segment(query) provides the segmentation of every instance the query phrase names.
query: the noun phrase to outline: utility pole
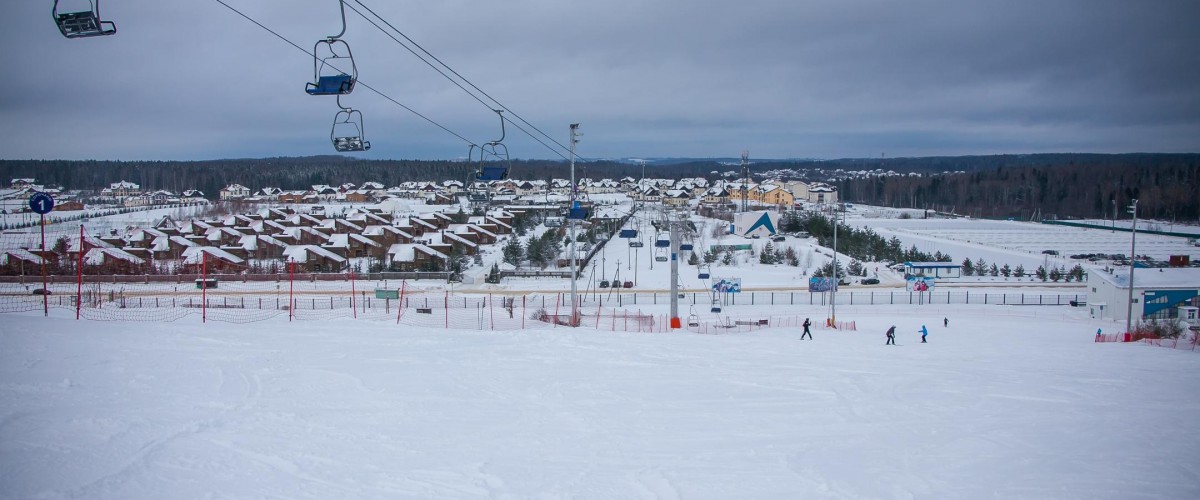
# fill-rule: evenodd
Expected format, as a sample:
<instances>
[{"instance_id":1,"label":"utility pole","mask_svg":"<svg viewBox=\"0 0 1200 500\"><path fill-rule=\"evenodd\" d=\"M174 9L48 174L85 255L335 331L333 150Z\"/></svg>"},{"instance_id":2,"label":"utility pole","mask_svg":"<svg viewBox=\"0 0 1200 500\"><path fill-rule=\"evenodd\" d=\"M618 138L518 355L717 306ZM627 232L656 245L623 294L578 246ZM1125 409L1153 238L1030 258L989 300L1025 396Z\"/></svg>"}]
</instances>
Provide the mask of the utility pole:
<instances>
[{"instance_id":1,"label":"utility pole","mask_svg":"<svg viewBox=\"0 0 1200 500\"><path fill-rule=\"evenodd\" d=\"M668 224L670 243L670 273L671 277L670 290L671 294L670 305L670 326L673 330L681 328L681 322L679 317L678 304L678 263L679 243L678 226L679 222L668 220Z\"/></svg>"},{"instance_id":2,"label":"utility pole","mask_svg":"<svg viewBox=\"0 0 1200 500\"><path fill-rule=\"evenodd\" d=\"M748 209L748 202L747 198L750 181L750 176L748 168L748 163L749 151L744 149L741 153L741 164L743 180L742 186L740 212L746 212Z\"/></svg>"},{"instance_id":3,"label":"utility pole","mask_svg":"<svg viewBox=\"0 0 1200 500\"><path fill-rule=\"evenodd\" d=\"M570 324L574 327L578 326L577 282L576 241L576 220L570 216L569 210L568 212L570 246L571 292L571 317ZM579 135L578 131L579 123L570 124L570 172L571 194L568 209L573 208L576 200L577 188L575 177L575 149Z\"/></svg>"},{"instance_id":4,"label":"utility pole","mask_svg":"<svg viewBox=\"0 0 1200 500\"><path fill-rule=\"evenodd\" d=\"M1133 199L1128 211L1133 215L1131 234L1131 251L1129 275L1126 332L1127 334L1131 332L1134 289L1134 271L1136 267L1136 234L1137 212L1138 199Z\"/></svg>"},{"instance_id":5,"label":"utility pole","mask_svg":"<svg viewBox=\"0 0 1200 500\"><path fill-rule=\"evenodd\" d=\"M837 250L838 216L838 204L834 204L833 222L834 226L833 237L833 267L832 271L834 282L831 294L831 322L834 328L836 328L836 295L840 280L838 273Z\"/></svg>"}]
</instances>

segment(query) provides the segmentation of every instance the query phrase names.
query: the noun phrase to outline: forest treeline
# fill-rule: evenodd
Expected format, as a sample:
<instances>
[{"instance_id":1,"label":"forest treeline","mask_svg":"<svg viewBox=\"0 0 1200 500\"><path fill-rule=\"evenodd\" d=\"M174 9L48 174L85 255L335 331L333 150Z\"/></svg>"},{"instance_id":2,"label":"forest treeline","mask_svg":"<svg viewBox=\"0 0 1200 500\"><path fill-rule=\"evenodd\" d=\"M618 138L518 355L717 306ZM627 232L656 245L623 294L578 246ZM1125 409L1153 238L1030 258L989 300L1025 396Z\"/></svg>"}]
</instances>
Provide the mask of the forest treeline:
<instances>
[{"instance_id":1,"label":"forest treeline","mask_svg":"<svg viewBox=\"0 0 1200 500\"><path fill-rule=\"evenodd\" d=\"M868 159L806 160L756 160L751 165L751 171L760 182L768 171L787 180L833 181L846 201L893 207L924 208L984 217L1111 218L1114 199L1122 213L1132 197L1140 199L1139 216L1192 222L1200 219L1200 154L1047 154ZM121 180L139 183L144 190L170 190L199 189L215 200L220 189L231 182L244 185L255 191L267 186L296 191L320 184L378 182L390 187L405 181L469 180L475 167L462 161L368 160L336 156L318 156L194 161L114 161L0 160L1 179L35 178L39 183L95 191ZM713 180L739 168L726 161L651 161L645 168L645 176L663 178L704 177ZM567 162L544 160L513 160L511 174L514 179L544 180L569 177ZM616 161L577 162L576 177L607 178L642 177L642 165ZM850 173L876 170L916 175L861 177Z\"/></svg>"},{"instance_id":2,"label":"forest treeline","mask_svg":"<svg viewBox=\"0 0 1200 500\"><path fill-rule=\"evenodd\" d=\"M981 217L1050 218L1112 218L1115 205L1121 219L1130 219L1126 209L1134 198L1139 200L1138 217L1163 220L1200 221L1200 155L1122 155L1100 156L1089 155L1089 161L1073 161L1057 164L1003 166L954 174L844 180L838 184L844 200L873 205L940 210Z\"/></svg>"}]
</instances>

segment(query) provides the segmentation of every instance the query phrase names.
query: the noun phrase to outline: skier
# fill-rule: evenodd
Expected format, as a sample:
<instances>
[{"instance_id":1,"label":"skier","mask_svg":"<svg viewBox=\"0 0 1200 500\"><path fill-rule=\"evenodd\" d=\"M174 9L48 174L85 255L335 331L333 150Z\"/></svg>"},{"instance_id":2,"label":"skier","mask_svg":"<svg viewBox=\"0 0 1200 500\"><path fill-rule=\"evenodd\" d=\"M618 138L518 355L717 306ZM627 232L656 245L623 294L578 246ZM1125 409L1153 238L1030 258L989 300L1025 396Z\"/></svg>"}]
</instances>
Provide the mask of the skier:
<instances>
[{"instance_id":1,"label":"skier","mask_svg":"<svg viewBox=\"0 0 1200 500\"><path fill-rule=\"evenodd\" d=\"M809 340L812 340L812 336L810 331L811 321L807 317L803 324L804 329L801 338L802 341L807 334Z\"/></svg>"},{"instance_id":2,"label":"skier","mask_svg":"<svg viewBox=\"0 0 1200 500\"><path fill-rule=\"evenodd\" d=\"M925 325L922 325L921 329L919 331L921 334L922 339L921 342L923 343L927 343L926 338L928 331Z\"/></svg>"},{"instance_id":3,"label":"skier","mask_svg":"<svg viewBox=\"0 0 1200 500\"><path fill-rule=\"evenodd\" d=\"M895 325L893 325L886 331L887 341L885 345L895 345Z\"/></svg>"},{"instance_id":4,"label":"skier","mask_svg":"<svg viewBox=\"0 0 1200 500\"><path fill-rule=\"evenodd\" d=\"M942 326L948 328L950 328L950 318L942 318Z\"/></svg>"},{"instance_id":5,"label":"skier","mask_svg":"<svg viewBox=\"0 0 1200 500\"><path fill-rule=\"evenodd\" d=\"M1096 340L1094 341L1099 342L1101 339L1101 335L1102 333L1101 328L1098 328L1096 334Z\"/></svg>"}]
</instances>

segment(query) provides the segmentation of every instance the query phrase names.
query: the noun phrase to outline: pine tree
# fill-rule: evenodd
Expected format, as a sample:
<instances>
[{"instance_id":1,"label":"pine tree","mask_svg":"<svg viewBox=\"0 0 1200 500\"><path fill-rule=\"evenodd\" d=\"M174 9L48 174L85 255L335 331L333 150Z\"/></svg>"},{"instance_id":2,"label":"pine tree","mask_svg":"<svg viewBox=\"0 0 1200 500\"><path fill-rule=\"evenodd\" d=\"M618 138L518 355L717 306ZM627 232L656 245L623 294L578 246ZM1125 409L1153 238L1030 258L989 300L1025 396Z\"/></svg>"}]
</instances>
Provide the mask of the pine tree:
<instances>
[{"instance_id":1,"label":"pine tree","mask_svg":"<svg viewBox=\"0 0 1200 500\"><path fill-rule=\"evenodd\" d=\"M1047 271L1044 266L1038 266L1034 274L1037 278L1044 282L1047 280L1048 275Z\"/></svg>"},{"instance_id":2,"label":"pine tree","mask_svg":"<svg viewBox=\"0 0 1200 500\"><path fill-rule=\"evenodd\" d=\"M969 258L965 258L961 265L963 276L973 276L975 269L974 264Z\"/></svg>"},{"instance_id":3,"label":"pine tree","mask_svg":"<svg viewBox=\"0 0 1200 500\"><path fill-rule=\"evenodd\" d=\"M999 269L995 263L992 263L989 270L989 275L993 277L995 277L999 275Z\"/></svg>"},{"instance_id":4,"label":"pine tree","mask_svg":"<svg viewBox=\"0 0 1200 500\"><path fill-rule=\"evenodd\" d=\"M690 265L695 266L699 264L699 258L696 253L697 252L689 252L689 257L687 263Z\"/></svg>"},{"instance_id":5,"label":"pine tree","mask_svg":"<svg viewBox=\"0 0 1200 500\"><path fill-rule=\"evenodd\" d=\"M1019 264L1018 265L1013 271L1013 276L1019 278L1024 277L1025 275L1025 270L1023 266L1024 265Z\"/></svg>"},{"instance_id":6,"label":"pine tree","mask_svg":"<svg viewBox=\"0 0 1200 500\"><path fill-rule=\"evenodd\" d=\"M774 264L774 254L773 247L771 242L767 242L763 250L760 254L759 262L762 264Z\"/></svg>"},{"instance_id":7,"label":"pine tree","mask_svg":"<svg viewBox=\"0 0 1200 500\"><path fill-rule=\"evenodd\" d=\"M508 241L502 249L503 257L504 262L514 266L519 266L520 263L524 256L525 252L518 238L514 236L508 239Z\"/></svg>"},{"instance_id":8,"label":"pine tree","mask_svg":"<svg viewBox=\"0 0 1200 500\"><path fill-rule=\"evenodd\" d=\"M794 267L798 267L800 263L798 256L794 248L789 246L784 252L784 259L786 263L790 266Z\"/></svg>"},{"instance_id":9,"label":"pine tree","mask_svg":"<svg viewBox=\"0 0 1200 500\"><path fill-rule=\"evenodd\" d=\"M1010 277L1012 273L1012 270L1007 263L999 269L1001 275L1005 277Z\"/></svg>"},{"instance_id":10,"label":"pine tree","mask_svg":"<svg viewBox=\"0 0 1200 500\"><path fill-rule=\"evenodd\" d=\"M493 265L488 275L485 280L486 283L496 284L500 283L500 271L497 264L493 264Z\"/></svg>"}]
</instances>

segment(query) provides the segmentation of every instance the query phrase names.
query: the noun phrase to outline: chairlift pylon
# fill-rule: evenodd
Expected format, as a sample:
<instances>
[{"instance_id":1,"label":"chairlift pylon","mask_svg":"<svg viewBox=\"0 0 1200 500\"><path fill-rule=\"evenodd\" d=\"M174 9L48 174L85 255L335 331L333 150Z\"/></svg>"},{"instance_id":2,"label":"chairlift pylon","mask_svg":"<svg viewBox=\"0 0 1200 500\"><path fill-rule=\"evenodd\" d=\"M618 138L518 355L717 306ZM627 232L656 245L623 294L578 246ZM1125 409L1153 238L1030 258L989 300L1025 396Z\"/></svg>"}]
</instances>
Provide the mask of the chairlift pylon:
<instances>
[{"instance_id":1,"label":"chairlift pylon","mask_svg":"<svg viewBox=\"0 0 1200 500\"><path fill-rule=\"evenodd\" d=\"M342 30L336 35L330 36L315 43L313 51L314 59L314 81L306 84L306 92L311 95L341 95L351 93L357 81L357 69L348 43L341 39L346 30L346 25L344 7L344 0L338 0L341 10ZM349 65L349 74L344 68L345 64Z\"/></svg>"},{"instance_id":2,"label":"chairlift pylon","mask_svg":"<svg viewBox=\"0 0 1200 500\"><path fill-rule=\"evenodd\" d=\"M115 23L101 20L99 10L99 0L87 0L88 9L69 12L59 12L60 0L55 0L52 12L52 17L63 36L69 39L111 35L116 33Z\"/></svg>"}]
</instances>

